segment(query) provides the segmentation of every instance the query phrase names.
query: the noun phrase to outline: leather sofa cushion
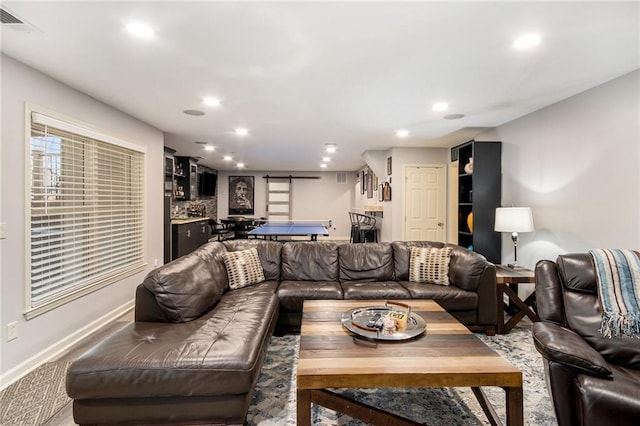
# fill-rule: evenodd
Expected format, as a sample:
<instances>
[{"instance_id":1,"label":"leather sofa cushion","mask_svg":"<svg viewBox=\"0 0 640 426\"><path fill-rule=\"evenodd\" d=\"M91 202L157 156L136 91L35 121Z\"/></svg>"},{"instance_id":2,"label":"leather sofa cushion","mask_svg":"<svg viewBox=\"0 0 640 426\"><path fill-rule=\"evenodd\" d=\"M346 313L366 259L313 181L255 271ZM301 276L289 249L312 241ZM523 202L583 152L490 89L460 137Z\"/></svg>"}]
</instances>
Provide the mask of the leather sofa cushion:
<instances>
[{"instance_id":1,"label":"leather sofa cushion","mask_svg":"<svg viewBox=\"0 0 640 426\"><path fill-rule=\"evenodd\" d=\"M397 282L391 281L369 282L358 282L350 281L341 283L344 294L344 299L406 299L410 298L409 292Z\"/></svg>"},{"instance_id":2,"label":"leather sofa cushion","mask_svg":"<svg viewBox=\"0 0 640 426\"><path fill-rule=\"evenodd\" d=\"M289 242L284 244L282 250L282 266L281 277L282 281L338 281L338 244L330 242L319 242Z\"/></svg>"},{"instance_id":3,"label":"leather sofa cushion","mask_svg":"<svg viewBox=\"0 0 640 426\"><path fill-rule=\"evenodd\" d=\"M294 312L302 312L302 309L304 300L322 300L343 299L343 292L340 284L336 281L283 281L278 285L277 294L280 301L280 306L283 311Z\"/></svg>"},{"instance_id":4,"label":"leather sofa cushion","mask_svg":"<svg viewBox=\"0 0 640 426\"><path fill-rule=\"evenodd\" d=\"M451 245L447 244L447 246L452 248L449 270L449 278L451 283L462 289L475 292L479 286L481 277L487 266L487 262L485 257L477 253L456 245Z\"/></svg>"},{"instance_id":5,"label":"leather sofa cushion","mask_svg":"<svg viewBox=\"0 0 640 426\"><path fill-rule=\"evenodd\" d=\"M278 314L278 300L273 291L273 284L264 286L260 284L253 287L235 290L224 295L214 310L196 320L187 323L175 324L140 322L131 324L100 343L83 355L71 365L67 373L66 385L68 395L74 399L129 398L193 396L210 396L247 393L251 390L260 371L259 359L270 337L270 332Z\"/></svg>"},{"instance_id":6,"label":"leather sofa cushion","mask_svg":"<svg viewBox=\"0 0 640 426\"><path fill-rule=\"evenodd\" d=\"M571 290L565 288L563 292L563 298L567 323L570 328L584 339L588 344L599 352L607 362L640 369L640 339L619 337L609 338L602 337L599 330L601 321L600 308L597 295Z\"/></svg>"},{"instance_id":7,"label":"leather sofa cushion","mask_svg":"<svg viewBox=\"0 0 640 426\"><path fill-rule=\"evenodd\" d=\"M563 283L564 288L575 291L593 294L597 294L597 287L595 271L590 254L586 253L577 253L573 254L559 255L556 262L558 266L558 273Z\"/></svg>"},{"instance_id":8,"label":"leather sofa cushion","mask_svg":"<svg viewBox=\"0 0 640 426\"><path fill-rule=\"evenodd\" d=\"M253 239L239 239L237 240L228 240L221 243L229 250L227 251L235 251L244 250L256 247L260 259L266 280L280 280L281 268L281 255L283 243L277 241L273 241Z\"/></svg>"},{"instance_id":9,"label":"leather sofa cushion","mask_svg":"<svg viewBox=\"0 0 640 426\"><path fill-rule=\"evenodd\" d=\"M368 243L366 244L344 244L339 247L339 279L341 282L348 281L390 281L394 280L394 273L393 250L390 243Z\"/></svg>"},{"instance_id":10,"label":"leather sofa cushion","mask_svg":"<svg viewBox=\"0 0 640 426\"><path fill-rule=\"evenodd\" d=\"M602 318L601 310L597 294L597 286L594 266L590 254L585 253L559 255L557 261L558 275L562 284L562 290L565 318L570 329L579 335L592 347L597 350L604 359L611 363L640 369L640 339L631 338L603 338L599 330Z\"/></svg>"},{"instance_id":11,"label":"leather sofa cushion","mask_svg":"<svg viewBox=\"0 0 640 426\"><path fill-rule=\"evenodd\" d=\"M214 306L228 286L228 280L222 257L226 250L222 244L214 242L203 245L198 250L151 271L143 281L143 285L154 295L159 306L169 321L178 323L190 321L198 318Z\"/></svg>"},{"instance_id":12,"label":"leather sofa cushion","mask_svg":"<svg viewBox=\"0 0 640 426\"><path fill-rule=\"evenodd\" d=\"M412 299L432 299L439 303L443 308L449 311L455 311L476 310L478 306L478 293L464 290L452 285L446 286L428 283L420 283L405 281L401 281L400 284L407 289Z\"/></svg>"},{"instance_id":13,"label":"leather sofa cushion","mask_svg":"<svg viewBox=\"0 0 640 426\"><path fill-rule=\"evenodd\" d=\"M586 375L579 375L576 379L576 388L578 411L577 415L578 419L577 424L588 426L612 425L621 426L636 426L640 417L640 375L640 370L613 368L613 380Z\"/></svg>"}]
</instances>

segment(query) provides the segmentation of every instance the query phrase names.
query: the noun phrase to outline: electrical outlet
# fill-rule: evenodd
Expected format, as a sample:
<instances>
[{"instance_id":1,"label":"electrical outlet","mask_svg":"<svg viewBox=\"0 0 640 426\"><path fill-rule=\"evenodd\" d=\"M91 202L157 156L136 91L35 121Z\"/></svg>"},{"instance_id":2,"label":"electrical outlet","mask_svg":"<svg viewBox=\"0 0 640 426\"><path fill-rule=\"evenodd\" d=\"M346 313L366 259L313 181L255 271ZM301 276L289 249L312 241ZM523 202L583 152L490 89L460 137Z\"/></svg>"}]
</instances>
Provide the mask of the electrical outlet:
<instances>
[{"instance_id":1,"label":"electrical outlet","mask_svg":"<svg viewBox=\"0 0 640 426\"><path fill-rule=\"evenodd\" d=\"M8 324L7 327L7 341L11 341L17 338L18 336L17 322L13 322Z\"/></svg>"},{"instance_id":2,"label":"electrical outlet","mask_svg":"<svg viewBox=\"0 0 640 426\"><path fill-rule=\"evenodd\" d=\"M158 267L159 265L159 259L155 258L154 261L154 267Z\"/></svg>"}]
</instances>

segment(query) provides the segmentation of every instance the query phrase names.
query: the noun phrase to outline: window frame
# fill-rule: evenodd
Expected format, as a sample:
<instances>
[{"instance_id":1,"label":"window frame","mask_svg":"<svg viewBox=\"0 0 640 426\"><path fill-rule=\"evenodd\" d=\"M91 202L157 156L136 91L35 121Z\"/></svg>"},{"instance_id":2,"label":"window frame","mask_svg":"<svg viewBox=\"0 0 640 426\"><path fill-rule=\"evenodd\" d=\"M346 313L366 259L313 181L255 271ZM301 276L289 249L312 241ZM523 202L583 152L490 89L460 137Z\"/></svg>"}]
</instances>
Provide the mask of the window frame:
<instances>
[{"instance_id":1,"label":"window frame","mask_svg":"<svg viewBox=\"0 0 640 426\"><path fill-rule=\"evenodd\" d=\"M146 189L147 167L146 148L142 146L114 136L108 132L91 125L36 105L25 103L25 141L24 145L25 153L24 163L25 191L24 190L25 220L25 304L24 317L29 320L107 286L144 271L148 265L147 258L147 238L146 213L147 193ZM32 211L31 188L34 169L32 165L31 148L32 131L34 119L38 115L47 119L53 124L46 124L52 127L65 132L75 133L83 137L135 151L141 153L141 190L139 202L141 211L140 240L141 253L138 259L134 259L126 268L91 281L80 287L64 291L52 298L34 306L32 299L32 252ZM62 128L54 124L59 123Z\"/></svg>"}]
</instances>

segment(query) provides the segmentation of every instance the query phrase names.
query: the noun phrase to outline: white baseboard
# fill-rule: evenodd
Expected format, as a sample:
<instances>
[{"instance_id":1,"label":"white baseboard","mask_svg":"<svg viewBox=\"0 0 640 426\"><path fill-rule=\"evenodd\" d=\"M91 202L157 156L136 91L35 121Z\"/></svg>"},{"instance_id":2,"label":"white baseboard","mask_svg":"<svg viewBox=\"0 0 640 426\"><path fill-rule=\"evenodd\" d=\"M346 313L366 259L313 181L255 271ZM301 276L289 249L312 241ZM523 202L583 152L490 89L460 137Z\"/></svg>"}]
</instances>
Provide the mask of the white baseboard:
<instances>
[{"instance_id":1,"label":"white baseboard","mask_svg":"<svg viewBox=\"0 0 640 426\"><path fill-rule=\"evenodd\" d=\"M134 300L132 299L85 326L53 345L41 351L0 376L0 391L4 389L41 365L58 357L72 346L115 319L126 313L134 307Z\"/></svg>"}]
</instances>

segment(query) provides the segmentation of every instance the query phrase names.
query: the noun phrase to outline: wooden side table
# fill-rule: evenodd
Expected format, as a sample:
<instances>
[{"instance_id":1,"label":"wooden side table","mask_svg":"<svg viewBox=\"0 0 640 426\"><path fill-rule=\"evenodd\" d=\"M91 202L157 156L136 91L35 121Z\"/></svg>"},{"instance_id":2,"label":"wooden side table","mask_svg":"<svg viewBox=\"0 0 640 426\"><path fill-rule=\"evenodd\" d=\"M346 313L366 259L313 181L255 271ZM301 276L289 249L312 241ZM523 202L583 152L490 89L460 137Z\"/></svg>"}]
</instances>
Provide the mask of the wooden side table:
<instances>
[{"instance_id":1,"label":"wooden side table","mask_svg":"<svg viewBox=\"0 0 640 426\"><path fill-rule=\"evenodd\" d=\"M533 271L528 269L515 269L507 267L503 265L496 265L497 299L497 334L504 334L509 333L514 326L525 316L528 316L532 321L537 322L541 320L533 309L535 302L535 289L523 302L518 295L518 285L521 283L535 283L535 275ZM506 324L504 321L505 311L509 312L513 315ZM504 294L508 295L509 303L504 302Z\"/></svg>"}]
</instances>

